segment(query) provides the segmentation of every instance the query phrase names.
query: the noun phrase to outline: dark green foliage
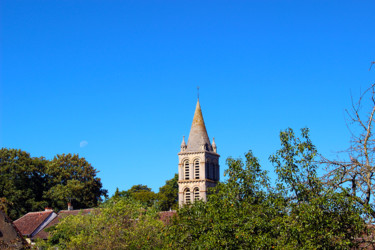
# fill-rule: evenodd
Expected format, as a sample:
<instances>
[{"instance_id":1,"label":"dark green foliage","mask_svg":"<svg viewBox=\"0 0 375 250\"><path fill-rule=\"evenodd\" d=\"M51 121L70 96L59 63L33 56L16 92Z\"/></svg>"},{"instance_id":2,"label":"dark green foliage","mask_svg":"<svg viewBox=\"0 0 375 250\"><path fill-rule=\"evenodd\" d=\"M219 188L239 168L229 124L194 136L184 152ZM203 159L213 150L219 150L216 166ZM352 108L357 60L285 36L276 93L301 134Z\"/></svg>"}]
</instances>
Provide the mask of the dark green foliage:
<instances>
[{"instance_id":1,"label":"dark green foliage","mask_svg":"<svg viewBox=\"0 0 375 250\"><path fill-rule=\"evenodd\" d=\"M70 201L75 209L96 207L101 200L101 197L106 195L107 191L102 188L101 179L95 176L99 172L91 166L91 164L86 161L85 158L81 158L77 155L65 154L55 156L56 157L48 163L45 171L49 182L49 189L44 192L44 197L49 200L50 204L53 208L66 209L68 200Z\"/></svg>"},{"instance_id":2,"label":"dark green foliage","mask_svg":"<svg viewBox=\"0 0 375 250\"><path fill-rule=\"evenodd\" d=\"M168 230L168 235L166 240L172 248L182 249L186 248L193 249L199 248L206 249L218 249L227 248L231 249L244 248L270 248L277 245L277 228L284 212L276 206L277 197L271 195L267 192L269 184L266 172L261 170L258 161L250 151L246 155L246 166L241 159L234 159L230 158L227 160L228 168L225 173L230 178L224 183L220 183L217 187L213 189L206 203L199 201L191 205L187 205L179 210L178 216Z\"/></svg>"},{"instance_id":3,"label":"dark green foliage","mask_svg":"<svg viewBox=\"0 0 375 250\"><path fill-rule=\"evenodd\" d=\"M305 128L301 130L301 135L302 139L296 137L293 130L290 128L280 133L281 149L276 152L277 153L269 158L276 168L276 172L278 175L278 192L282 194L287 202L286 206L288 213L283 222L285 228L282 233L288 237L283 238L286 245L294 246L299 248L308 246L316 248L338 247L343 248L355 246L355 238L365 231L365 225L361 216L363 212L355 201L344 192L336 192L328 186L324 186L323 182L317 175L318 166L315 159L317 155L317 151L309 137L309 130Z\"/></svg>"},{"instance_id":4,"label":"dark green foliage","mask_svg":"<svg viewBox=\"0 0 375 250\"><path fill-rule=\"evenodd\" d=\"M175 204L178 187L178 175L166 182L157 195L145 185L136 185L126 191L116 190L115 195L104 203L101 209L89 215L66 218L62 223L51 229L52 237L46 242L42 242L39 246L43 247L76 249L107 248L121 249L125 248L162 249L280 249L345 249L358 247L358 239L367 232L363 217L365 212L352 197L325 184L317 174L319 165L314 161L318 151L309 138L308 129L302 129L301 138L297 137L290 128L280 133L281 148L270 159L278 176L276 186L271 185L266 171L262 170L258 160L250 150L245 156L246 160L227 158L228 169L224 172L228 179L209 190L208 202L196 201L177 210L177 214L169 224L165 225L159 219L158 209L171 207ZM55 184L57 198L77 194L85 188L75 179L70 179L61 187Z\"/></svg>"},{"instance_id":5,"label":"dark green foliage","mask_svg":"<svg viewBox=\"0 0 375 250\"><path fill-rule=\"evenodd\" d=\"M7 202L3 205L10 218L15 219L29 212L44 209L48 204L43 198L43 191L47 189L45 170L47 162L44 158L31 158L29 153L19 150L2 148L0 151L0 197L4 197Z\"/></svg>"},{"instance_id":6,"label":"dark green foliage","mask_svg":"<svg viewBox=\"0 0 375 250\"><path fill-rule=\"evenodd\" d=\"M175 174L173 178L166 181L166 184L159 189L159 193L155 193L146 185L139 184L132 186L129 190L125 191L121 191L117 188L113 197L114 198L124 197L133 199L139 201L146 207L150 207L154 205L161 211L167 211L171 209L176 210L178 207L178 174Z\"/></svg>"},{"instance_id":7,"label":"dark green foliage","mask_svg":"<svg viewBox=\"0 0 375 250\"><path fill-rule=\"evenodd\" d=\"M317 166L314 162L316 148L310 141L307 128L302 130L302 139L297 138L292 130L288 129L280 134L281 147L271 159L275 166L278 177L278 184L274 189L270 186L266 172L262 170L257 159L253 155L251 151L246 154L246 164L240 159L227 159L228 168L225 172L229 179L212 190L207 202L196 202L191 205L187 205L180 209L178 215L169 228L166 237L166 245L176 249L183 249L187 248L218 249L224 248L235 249L260 249L279 248L283 249L314 248L348 248L355 247L357 243L356 238L365 231L365 225L361 216L361 212L354 200L342 193L334 192L323 184L317 176Z\"/></svg>"},{"instance_id":8,"label":"dark green foliage","mask_svg":"<svg viewBox=\"0 0 375 250\"><path fill-rule=\"evenodd\" d=\"M279 189L285 191L285 195L292 197L300 202L307 201L310 197L319 195L323 190L322 182L320 180L317 176L317 170L318 166L314 160L317 154L317 151L315 147L312 143L309 137L309 130L306 128L301 130L302 140L296 137L292 129L288 129L280 133L280 139L282 148L275 153L277 154L270 156L270 161L274 164L277 175L278 175Z\"/></svg>"},{"instance_id":9,"label":"dark green foliage","mask_svg":"<svg viewBox=\"0 0 375 250\"><path fill-rule=\"evenodd\" d=\"M178 206L178 174L175 174L173 178L169 180L167 180L165 185L161 187L160 187L158 195L158 205L161 211L167 211L171 209L176 210Z\"/></svg>"},{"instance_id":10,"label":"dark green foliage","mask_svg":"<svg viewBox=\"0 0 375 250\"><path fill-rule=\"evenodd\" d=\"M151 191L153 190L146 185L139 184L137 185L133 185L128 191L130 194L144 191Z\"/></svg>"},{"instance_id":11,"label":"dark green foliage","mask_svg":"<svg viewBox=\"0 0 375 250\"><path fill-rule=\"evenodd\" d=\"M43 248L78 249L159 249L163 246L162 235L164 225L160 220L156 209L150 208L145 210L140 202L130 198L122 197L115 198L113 197L96 210L90 214L73 216L68 216L55 226L49 229L51 236L47 242L39 241L38 246Z\"/></svg>"},{"instance_id":12,"label":"dark green foliage","mask_svg":"<svg viewBox=\"0 0 375 250\"><path fill-rule=\"evenodd\" d=\"M324 248L331 247L354 247L354 240L359 234L364 232L364 222L361 217L362 211L354 199L346 195L346 192L335 192L328 186L324 186L322 181L317 175L318 166L315 160L318 152L309 137L309 130L305 128L301 130L301 138L296 137L292 129L290 128L280 133L281 149L276 152L277 153L269 158L276 168L276 172L278 175L278 192L283 195L285 200L287 201L285 205L288 210L288 216L284 218L283 222L285 227L282 233L286 236L284 239L285 244L300 248L307 246Z\"/></svg>"},{"instance_id":13,"label":"dark green foliage","mask_svg":"<svg viewBox=\"0 0 375 250\"><path fill-rule=\"evenodd\" d=\"M106 190L102 189L102 185L99 178L96 177L97 171L83 158L81 158L77 155L57 155L53 160L49 161L42 157L38 158L34 158L30 157L29 153L19 150L2 148L0 151L0 197L2 201L0 205L8 214L12 219L16 219L28 212L44 210L47 205L57 210L66 209L67 203L70 199L76 208L83 208L97 206L101 196L106 195Z\"/></svg>"},{"instance_id":14,"label":"dark green foliage","mask_svg":"<svg viewBox=\"0 0 375 250\"><path fill-rule=\"evenodd\" d=\"M152 191L151 188L147 187L147 185L137 184L139 185L133 185L129 190L120 192L117 188L115 193L113 197L116 198L121 197L130 198L139 201L145 207L150 207L154 205L157 201L157 194Z\"/></svg>"}]
</instances>

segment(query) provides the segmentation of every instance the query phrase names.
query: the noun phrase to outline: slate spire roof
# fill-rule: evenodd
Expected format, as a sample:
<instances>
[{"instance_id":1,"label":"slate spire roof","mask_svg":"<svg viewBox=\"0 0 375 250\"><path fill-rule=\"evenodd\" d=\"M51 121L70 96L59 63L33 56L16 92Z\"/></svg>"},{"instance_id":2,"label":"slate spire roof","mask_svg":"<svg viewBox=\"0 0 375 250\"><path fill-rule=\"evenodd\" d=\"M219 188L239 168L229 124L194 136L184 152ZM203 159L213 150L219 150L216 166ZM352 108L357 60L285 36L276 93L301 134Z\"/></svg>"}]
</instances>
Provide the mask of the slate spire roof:
<instances>
[{"instance_id":1,"label":"slate spire roof","mask_svg":"<svg viewBox=\"0 0 375 250\"><path fill-rule=\"evenodd\" d=\"M212 149L205 125L200 104L198 99L197 103L190 132L187 145L187 151L193 152L198 151L212 151Z\"/></svg>"}]
</instances>

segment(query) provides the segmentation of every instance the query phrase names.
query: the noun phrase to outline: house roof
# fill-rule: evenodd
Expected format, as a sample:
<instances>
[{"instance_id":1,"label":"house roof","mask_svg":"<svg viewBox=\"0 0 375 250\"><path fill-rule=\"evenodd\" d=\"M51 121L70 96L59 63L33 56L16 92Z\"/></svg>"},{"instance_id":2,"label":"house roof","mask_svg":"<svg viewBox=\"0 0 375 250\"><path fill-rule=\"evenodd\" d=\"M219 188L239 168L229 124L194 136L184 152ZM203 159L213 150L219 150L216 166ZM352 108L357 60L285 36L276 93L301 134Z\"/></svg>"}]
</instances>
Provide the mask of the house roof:
<instances>
[{"instance_id":1,"label":"house roof","mask_svg":"<svg viewBox=\"0 0 375 250\"><path fill-rule=\"evenodd\" d=\"M59 223L61 219L67 216L72 215L76 215L80 214L84 215L92 213L92 212L97 209L91 208L87 209L69 210L61 210L55 218L44 228L36 234L33 238L47 239L49 235L49 233L45 230Z\"/></svg>"},{"instance_id":2,"label":"house roof","mask_svg":"<svg viewBox=\"0 0 375 250\"><path fill-rule=\"evenodd\" d=\"M170 223L173 216L176 216L176 211L172 210L174 211L165 211L159 212L159 217L161 221L165 224L169 224Z\"/></svg>"},{"instance_id":3,"label":"house roof","mask_svg":"<svg viewBox=\"0 0 375 250\"><path fill-rule=\"evenodd\" d=\"M202 111L200 106L199 99L198 99L197 103L190 132L187 145L187 151L193 152L200 151L212 151L212 148L210 142L205 125L203 118ZM204 144L206 147L204 150L202 147Z\"/></svg>"},{"instance_id":4,"label":"house roof","mask_svg":"<svg viewBox=\"0 0 375 250\"><path fill-rule=\"evenodd\" d=\"M29 236L33 234L46 220L50 218L54 213L53 211L42 211L40 212L30 212L15 221L14 222L15 225L22 234L22 235Z\"/></svg>"},{"instance_id":5,"label":"house roof","mask_svg":"<svg viewBox=\"0 0 375 250\"><path fill-rule=\"evenodd\" d=\"M97 208L87 208L89 209L85 209L69 210L61 210L58 214L59 217L63 216L72 215L76 215L80 214L84 215L92 213L95 210L97 210Z\"/></svg>"},{"instance_id":6,"label":"house roof","mask_svg":"<svg viewBox=\"0 0 375 250\"><path fill-rule=\"evenodd\" d=\"M94 212L100 210L97 208L91 208L87 209L69 210L61 210L53 220L49 222L50 223L32 237L33 238L47 239L49 237L49 233L45 230L57 224L64 218L67 216L72 215L79 215L79 214L83 215L90 214ZM169 224L172 218L172 217L176 215L176 211L164 211L159 213L159 217L161 221L166 224Z\"/></svg>"},{"instance_id":7,"label":"house roof","mask_svg":"<svg viewBox=\"0 0 375 250\"><path fill-rule=\"evenodd\" d=\"M50 233L46 232L46 229L55 225L59 222L59 218L57 215L50 223L36 234L35 234L33 238L47 239L49 235L49 234Z\"/></svg>"}]
</instances>

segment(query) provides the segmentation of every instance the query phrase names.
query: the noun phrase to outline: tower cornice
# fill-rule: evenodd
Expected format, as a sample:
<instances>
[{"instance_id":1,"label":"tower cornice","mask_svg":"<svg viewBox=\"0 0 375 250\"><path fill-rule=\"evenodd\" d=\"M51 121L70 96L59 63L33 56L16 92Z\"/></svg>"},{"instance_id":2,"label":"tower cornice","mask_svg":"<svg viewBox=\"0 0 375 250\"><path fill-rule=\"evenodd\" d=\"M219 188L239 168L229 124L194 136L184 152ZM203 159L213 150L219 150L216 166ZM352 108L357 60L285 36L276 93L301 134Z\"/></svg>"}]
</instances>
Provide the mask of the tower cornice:
<instances>
[{"instance_id":1,"label":"tower cornice","mask_svg":"<svg viewBox=\"0 0 375 250\"><path fill-rule=\"evenodd\" d=\"M202 151L188 152L184 151L186 152L179 152L178 155L187 155L202 154L207 154L215 156L220 157L220 155L211 151Z\"/></svg>"},{"instance_id":2,"label":"tower cornice","mask_svg":"<svg viewBox=\"0 0 375 250\"><path fill-rule=\"evenodd\" d=\"M180 180L177 182L182 184L187 183L202 183L207 182L214 183L218 183L218 181L214 181L209 179L195 179L191 180Z\"/></svg>"}]
</instances>

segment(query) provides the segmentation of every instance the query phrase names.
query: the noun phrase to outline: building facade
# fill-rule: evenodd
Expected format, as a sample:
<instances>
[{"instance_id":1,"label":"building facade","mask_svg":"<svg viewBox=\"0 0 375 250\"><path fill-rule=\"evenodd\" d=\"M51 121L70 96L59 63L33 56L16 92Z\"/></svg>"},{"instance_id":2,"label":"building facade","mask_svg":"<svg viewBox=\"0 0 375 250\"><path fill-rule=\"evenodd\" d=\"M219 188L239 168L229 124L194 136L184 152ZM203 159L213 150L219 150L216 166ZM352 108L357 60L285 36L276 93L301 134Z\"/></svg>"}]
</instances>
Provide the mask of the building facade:
<instances>
[{"instance_id":1,"label":"building facade","mask_svg":"<svg viewBox=\"0 0 375 250\"><path fill-rule=\"evenodd\" d=\"M178 154L179 160L178 170L179 176L179 205L182 206L184 204L191 203L199 199L206 201L207 199L207 191L209 187L214 187L220 179L219 172L219 154L217 154L217 147L213 138L212 143L210 142L205 125L200 104L198 99L189 136L187 144L186 145L184 136L181 145L181 150Z\"/></svg>"},{"instance_id":2,"label":"building facade","mask_svg":"<svg viewBox=\"0 0 375 250\"><path fill-rule=\"evenodd\" d=\"M23 239L22 235L12 221L6 214L6 213L1 210L3 209L0 209L0 249L29 249L28 246L27 242Z\"/></svg>"}]
</instances>

